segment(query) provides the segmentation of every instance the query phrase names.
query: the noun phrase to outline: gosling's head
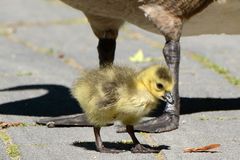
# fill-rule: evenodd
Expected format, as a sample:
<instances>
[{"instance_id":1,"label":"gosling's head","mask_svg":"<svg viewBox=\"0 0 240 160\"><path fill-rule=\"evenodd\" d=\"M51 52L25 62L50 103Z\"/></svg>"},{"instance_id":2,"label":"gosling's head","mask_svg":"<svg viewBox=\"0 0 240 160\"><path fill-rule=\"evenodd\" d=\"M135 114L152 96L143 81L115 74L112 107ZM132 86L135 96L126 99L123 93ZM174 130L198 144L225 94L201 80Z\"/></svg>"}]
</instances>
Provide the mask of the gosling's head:
<instances>
[{"instance_id":1,"label":"gosling's head","mask_svg":"<svg viewBox=\"0 0 240 160\"><path fill-rule=\"evenodd\" d=\"M166 65L154 65L144 69L139 73L138 80L140 80L140 83L144 83L143 84L153 96L164 101L166 101L171 104L173 104L174 103L173 98L171 94L174 84L173 79L171 73L169 69Z\"/></svg>"}]
</instances>

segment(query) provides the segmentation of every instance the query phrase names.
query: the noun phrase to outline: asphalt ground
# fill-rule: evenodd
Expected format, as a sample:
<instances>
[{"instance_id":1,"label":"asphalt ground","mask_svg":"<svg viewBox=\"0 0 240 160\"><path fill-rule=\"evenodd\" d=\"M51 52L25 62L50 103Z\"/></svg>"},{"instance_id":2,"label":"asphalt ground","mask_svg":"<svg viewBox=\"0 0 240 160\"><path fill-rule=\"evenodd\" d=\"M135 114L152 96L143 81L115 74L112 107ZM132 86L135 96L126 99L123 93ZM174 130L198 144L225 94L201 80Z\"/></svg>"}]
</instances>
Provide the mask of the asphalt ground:
<instances>
[{"instance_id":1,"label":"asphalt ground","mask_svg":"<svg viewBox=\"0 0 240 160\"><path fill-rule=\"evenodd\" d=\"M42 118L74 114L81 111L69 94L69 89L81 70L98 66L98 60L96 48L97 39L93 34L86 19L82 13L54 0L1 0L0 5L0 65L0 121L15 122L23 122L23 126L0 129L0 159L45 160L112 159L129 159L210 160L240 160L239 152L240 142L240 115L240 62L240 35L205 35L186 37L181 38L181 51L182 56L180 70L181 116L179 130L159 134L137 133L137 136L142 143L161 148L160 154L132 154L129 150L132 144L128 144L130 137L125 133L116 133L115 126L102 128L102 138L107 146L126 150L126 152L118 154L104 154L95 151L93 128L70 127L58 128L48 128L44 126L35 125L35 121ZM115 63L140 68L163 59L161 50L165 42L163 37L142 30L130 24L125 24L120 33L117 45ZM204 146L213 143L218 143L222 146L215 152L183 153L183 148ZM137 64L129 59L141 50L146 58L141 60Z\"/></svg>"}]
</instances>

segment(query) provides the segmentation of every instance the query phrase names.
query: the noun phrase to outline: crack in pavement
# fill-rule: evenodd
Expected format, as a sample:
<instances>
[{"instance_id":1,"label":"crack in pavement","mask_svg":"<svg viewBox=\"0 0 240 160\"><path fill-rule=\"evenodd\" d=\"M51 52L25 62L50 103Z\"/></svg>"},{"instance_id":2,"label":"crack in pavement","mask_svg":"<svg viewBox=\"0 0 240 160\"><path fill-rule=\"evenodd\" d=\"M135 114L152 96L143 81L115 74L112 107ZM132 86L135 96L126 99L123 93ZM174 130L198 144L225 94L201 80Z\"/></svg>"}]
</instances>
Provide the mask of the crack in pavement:
<instances>
[{"instance_id":1,"label":"crack in pavement","mask_svg":"<svg viewBox=\"0 0 240 160\"><path fill-rule=\"evenodd\" d=\"M21 158L21 154L19 148L19 146L13 142L13 141L9 134L8 134L6 129L1 129L0 132L0 138L3 142L5 145L5 151L11 160L20 160Z\"/></svg>"}]
</instances>

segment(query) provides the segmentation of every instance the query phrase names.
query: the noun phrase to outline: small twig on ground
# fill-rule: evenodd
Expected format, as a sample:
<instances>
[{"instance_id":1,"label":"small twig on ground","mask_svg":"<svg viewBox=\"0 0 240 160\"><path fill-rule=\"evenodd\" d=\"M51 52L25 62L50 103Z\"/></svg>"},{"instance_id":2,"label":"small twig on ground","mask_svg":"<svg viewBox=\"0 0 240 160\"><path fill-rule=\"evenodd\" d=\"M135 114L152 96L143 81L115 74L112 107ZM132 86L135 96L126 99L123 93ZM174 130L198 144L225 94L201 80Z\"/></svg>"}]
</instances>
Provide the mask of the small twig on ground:
<instances>
[{"instance_id":1,"label":"small twig on ground","mask_svg":"<svg viewBox=\"0 0 240 160\"><path fill-rule=\"evenodd\" d=\"M24 124L20 122L6 122L0 121L0 129L2 129L12 127L16 127L19 126Z\"/></svg>"},{"instance_id":2,"label":"small twig on ground","mask_svg":"<svg viewBox=\"0 0 240 160\"><path fill-rule=\"evenodd\" d=\"M217 151L210 150L213 149L220 147L220 144L208 144L210 145L200 147L192 148L186 148L184 149L184 153L200 152L212 152L212 153Z\"/></svg>"}]
</instances>

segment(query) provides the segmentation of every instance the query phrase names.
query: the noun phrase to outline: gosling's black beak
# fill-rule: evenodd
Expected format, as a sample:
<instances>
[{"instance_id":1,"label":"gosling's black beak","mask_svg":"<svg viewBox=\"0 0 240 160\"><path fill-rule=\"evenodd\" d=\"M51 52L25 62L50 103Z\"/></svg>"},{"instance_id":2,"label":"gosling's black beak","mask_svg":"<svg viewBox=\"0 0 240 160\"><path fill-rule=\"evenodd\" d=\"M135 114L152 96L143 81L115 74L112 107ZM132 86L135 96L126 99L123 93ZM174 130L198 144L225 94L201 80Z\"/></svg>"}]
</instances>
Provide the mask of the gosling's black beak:
<instances>
[{"instance_id":1,"label":"gosling's black beak","mask_svg":"<svg viewBox=\"0 0 240 160\"><path fill-rule=\"evenodd\" d=\"M173 105L174 104L174 100L172 95L171 92L166 92L164 96L162 97L164 101L168 103Z\"/></svg>"}]
</instances>

